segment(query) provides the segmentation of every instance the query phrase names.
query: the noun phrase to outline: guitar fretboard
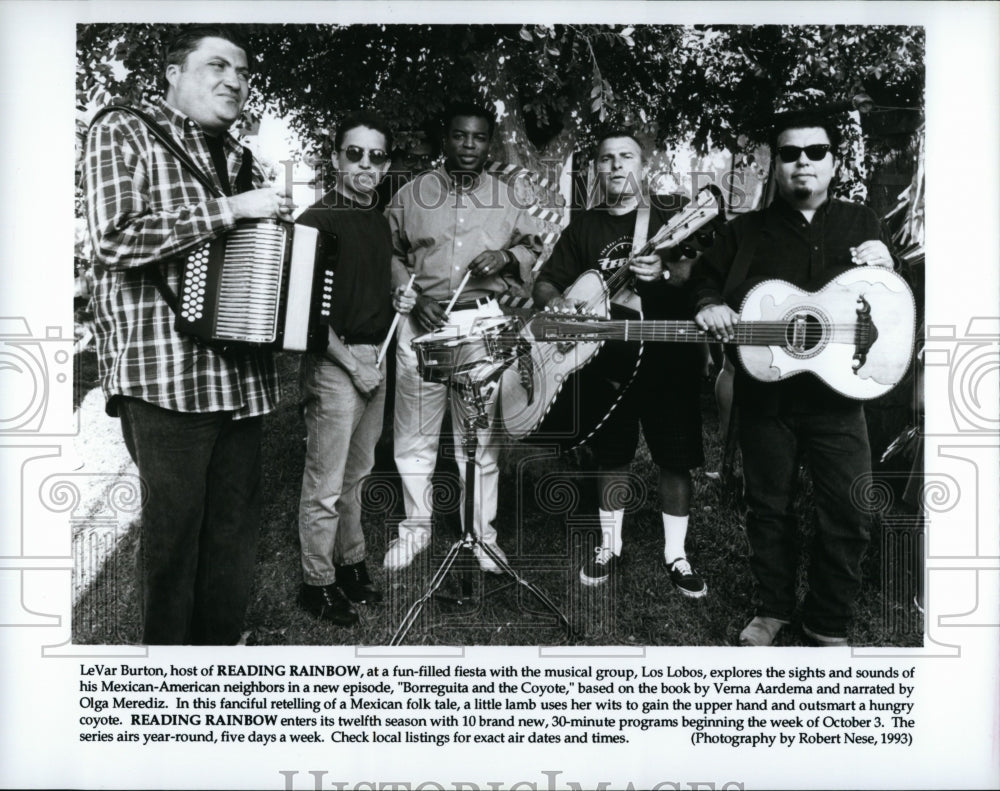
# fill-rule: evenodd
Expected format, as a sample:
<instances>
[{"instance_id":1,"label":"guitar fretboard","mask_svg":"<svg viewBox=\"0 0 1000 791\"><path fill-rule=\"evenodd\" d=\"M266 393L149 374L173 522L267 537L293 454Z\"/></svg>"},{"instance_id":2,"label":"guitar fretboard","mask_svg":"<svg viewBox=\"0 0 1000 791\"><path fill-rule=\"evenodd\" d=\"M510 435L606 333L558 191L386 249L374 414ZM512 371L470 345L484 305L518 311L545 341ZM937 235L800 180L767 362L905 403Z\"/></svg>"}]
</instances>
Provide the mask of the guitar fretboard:
<instances>
[{"instance_id":1,"label":"guitar fretboard","mask_svg":"<svg viewBox=\"0 0 1000 791\"><path fill-rule=\"evenodd\" d=\"M611 340L661 342L704 342L713 338L691 321L649 320L605 320L595 321L544 318L543 323L543 337L547 340ZM767 321L741 322L736 324L731 342L738 345L780 346L785 344L795 330L788 321L773 322ZM814 323L804 323L800 329L804 336L800 339L807 346L814 345L826 333L828 341L854 342L857 324L824 326Z\"/></svg>"}]
</instances>

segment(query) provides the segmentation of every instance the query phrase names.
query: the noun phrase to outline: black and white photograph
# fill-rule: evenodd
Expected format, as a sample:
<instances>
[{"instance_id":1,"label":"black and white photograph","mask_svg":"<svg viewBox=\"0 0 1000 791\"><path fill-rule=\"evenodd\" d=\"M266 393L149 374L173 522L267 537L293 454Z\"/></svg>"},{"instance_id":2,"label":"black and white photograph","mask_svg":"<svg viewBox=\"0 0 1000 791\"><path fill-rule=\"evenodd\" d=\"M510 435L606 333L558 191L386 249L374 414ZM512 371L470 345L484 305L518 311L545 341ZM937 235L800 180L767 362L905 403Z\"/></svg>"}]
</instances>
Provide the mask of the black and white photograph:
<instances>
[{"instance_id":1,"label":"black and white photograph","mask_svg":"<svg viewBox=\"0 0 1000 791\"><path fill-rule=\"evenodd\" d=\"M84 424L82 458L118 452L114 464L137 478L135 519L109 542L106 526L81 528L81 566L105 548L99 568L79 568L75 643L300 645L382 644L917 645L922 635L918 438L921 425L916 329L923 316L924 32L919 26L440 25L237 25L230 28L95 23L78 27L81 345L75 397L122 424L91 443ZM269 125L280 125L299 147L277 162L261 146ZM409 608L432 593L454 604L449 607ZM179 150L196 122L206 132Z\"/></svg>"},{"instance_id":2,"label":"black and white photograph","mask_svg":"<svg viewBox=\"0 0 1000 791\"><path fill-rule=\"evenodd\" d=\"M997 4L711 3L237 3L52 4L53 44L41 45L45 6L5 5L11 85L1 131L11 158L3 327L3 643L5 787L530 788L994 787L1000 779L997 706L1000 305L997 276ZM65 759L30 761L27 744L52 739Z\"/></svg>"}]
</instances>

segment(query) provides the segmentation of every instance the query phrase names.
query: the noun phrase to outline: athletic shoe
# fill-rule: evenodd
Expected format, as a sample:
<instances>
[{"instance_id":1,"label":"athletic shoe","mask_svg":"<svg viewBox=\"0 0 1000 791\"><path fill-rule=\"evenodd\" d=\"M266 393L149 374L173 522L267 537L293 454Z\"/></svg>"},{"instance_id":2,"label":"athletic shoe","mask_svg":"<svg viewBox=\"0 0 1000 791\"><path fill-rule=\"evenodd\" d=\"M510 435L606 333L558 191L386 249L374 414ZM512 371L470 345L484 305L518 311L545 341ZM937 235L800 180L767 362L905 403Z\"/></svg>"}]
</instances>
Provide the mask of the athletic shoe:
<instances>
[{"instance_id":1,"label":"athletic shoe","mask_svg":"<svg viewBox=\"0 0 1000 791\"><path fill-rule=\"evenodd\" d=\"M387 570L394 571L407 568L418 554L428 547L432 538L429 530L409 534L406 538L401 537L394 539L389 543L384 559L384 566Z\"/></svg>"},{"instance_id":2,"label":"athletic shoe","mask_svg":"<svg viewBox=\"0 0 1000 791\"><path fill-rule=\"evenodd\" d=\"M686 558L679 558L668 565L669 577L674 587L682 594L691 598L701 598L707 594L707 586L704 580L694 572Z\"/></svg>"},{"instance_id":3,"label":"athletic shoe","mask_svg":"<svg viewBox=\"0 0 1000 791\"><path fill-rule=\"evenodd\" d=\"M762 616L757 616L746 626L740 634L740 645L746 647L762 647L771 646L775 638L780 631L788 622L780 619Z\"/></svg>"},{"instance_id":4,"label":"athletic shoe","mask_svg":"<svg viewBox=\"0 0 1000 791\"><path fill-rule=\"evenodd\" d=\"M583 565L580 572L580 580L584 585L593 586L602 585L616 572L619 561L619 557L615 555L610 548L596 547L594 556Z\"/></svg>"},{"instance_id":5,"label":"athletic shoe","mask_svg":"<svg viewBox=\"0 0 1000 791\"><path fill-rule=\"evenodd\" d=\"M805 635L818 647L845 647L849 645L848 637L844 636L831 636L825 635L815 632L803 624L802 628Z\"/></svg>"},{"instance_id":6,"label":"athletic shoe","mask_svg":"<svg viewBox=\"0 0 1000 791\"><path fill-rule=\"evenodd\" d=\"M357 563L346 565L335 565L336 578L335 583L344 594L348 600L354 603L379 603L383 600L381 593L374 587L367 571L366 562L363 560Z\"/></svg>"},{"instance_id":7,"label":"athletic shoe","mask_svg":"<svg viewBox=\"0 0 1000 791\"><path fill-rule=\"evenodd\" d=\"M497 564L490 555L486 552L481 544L478 543L473 546L473 553L477 560L481 570L488 573L497 574L503 573L502 569ZM504 552L495 542L488 546L506 565L507 558Z\"/></svg>"},{"instance_id":8,"label":"athletic shoe","mask_svg":"<svg viewBox=\"0 0 1000 791\"><path fill-rule=\"evenodd\" d=\"M315 617L342 626L351 626L359 622L359 616L337 586L333 584L322 586L303 584L300 588L297 601L299 606Z\"/></svg>"}]
</instances>

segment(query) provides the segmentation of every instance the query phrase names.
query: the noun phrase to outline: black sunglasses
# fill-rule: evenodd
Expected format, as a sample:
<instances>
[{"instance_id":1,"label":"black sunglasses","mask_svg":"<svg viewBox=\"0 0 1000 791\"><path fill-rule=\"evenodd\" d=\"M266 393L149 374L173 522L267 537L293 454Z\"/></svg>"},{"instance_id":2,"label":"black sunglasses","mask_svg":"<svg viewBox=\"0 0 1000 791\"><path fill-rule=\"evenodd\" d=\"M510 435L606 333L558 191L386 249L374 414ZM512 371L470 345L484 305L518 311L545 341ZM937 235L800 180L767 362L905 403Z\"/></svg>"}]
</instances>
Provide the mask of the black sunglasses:
<instances>
[{"instance_id":1,"label":"black sunglasses","mask_svg":"<svg viewBox=\"0 0 1000 791\"><path fill-rule=\"evenodd\" d=\"M379 166L389 161L390 156L386 151L379 149L371 149L367 151L369 160L372 165ZM360 162L367 150L357 146L351 145L342 150L349 162L354 163Z\"/></svg>"},{"instance_id":2,"label":"black sunglasses","mask_svg":"<svg viewBox=\"0 0 1000 791\"><path fill-rule=\"evenodd\" d=\"M821 161L831 149L830 144L815 144L803 147L789 145L777 147L777 153L783 163L792 163L798 161L804 150L809 160L814 161Z\"/></svg>"}]
</instances>

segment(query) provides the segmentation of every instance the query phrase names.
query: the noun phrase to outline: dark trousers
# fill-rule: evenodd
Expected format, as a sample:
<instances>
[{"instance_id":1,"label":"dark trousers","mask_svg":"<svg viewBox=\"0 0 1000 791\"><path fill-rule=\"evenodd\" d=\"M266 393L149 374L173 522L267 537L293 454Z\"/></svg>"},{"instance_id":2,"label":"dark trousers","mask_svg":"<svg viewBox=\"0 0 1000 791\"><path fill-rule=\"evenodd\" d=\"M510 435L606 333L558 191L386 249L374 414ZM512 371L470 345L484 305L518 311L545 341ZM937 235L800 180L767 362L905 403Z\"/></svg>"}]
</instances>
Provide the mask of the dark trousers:
<instances>
[{"instance_id":1,"label":"dark trousers","mask_svg":"<svg viewBox=\"0 0 1000 791\"><path fill-rule=\"evenodd\" d=\"M798 529L792 512L800 453L808 464L813 484L816 524L808 552L808 591L803 606L803 623L817 633L832 636L845 636L861 581L861 563L869 541L870 519L860 500L871 469L870 453L863 408L858 404L845 409L818 413L767 416L740 411L739 427L748 505L747 532L751 551L750 564L757 583L759 602L758 615L790 620L796 606L796 586L800 544Z\"/></svg>"},{"instance_id":2,"label":"dark trousers","mask_svg":"<svg viewBox=\"0 0 1000 791\"><path fill-rule=\"evenodd\" d=\"M143 489L140 538L136 557L145 644L187 644L210 645L235 644L240 636L249 598L259 530L261 417L233 421L230 412L184 413L167 410L133 398L124 398L120 410L124 440L139 472Z\"/></svg>"}]
</instances>

